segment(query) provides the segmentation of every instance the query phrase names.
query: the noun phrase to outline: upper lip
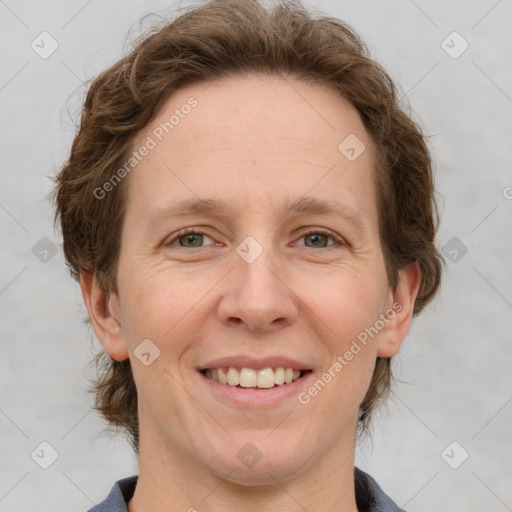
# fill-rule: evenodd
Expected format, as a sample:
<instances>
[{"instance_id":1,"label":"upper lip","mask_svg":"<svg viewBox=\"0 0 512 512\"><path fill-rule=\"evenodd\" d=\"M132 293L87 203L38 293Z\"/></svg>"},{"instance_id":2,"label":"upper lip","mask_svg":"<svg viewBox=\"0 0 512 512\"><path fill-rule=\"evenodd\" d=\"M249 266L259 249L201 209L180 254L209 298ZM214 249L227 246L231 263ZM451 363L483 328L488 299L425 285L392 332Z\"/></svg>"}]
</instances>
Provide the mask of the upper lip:
<instances>
[{"instance_id":1,"label":"upper lip","mask_svg":"<svg viewBox=\"0 0 512 512\"><path fill-rule=\"evenodd\" d=\"M256 358L249 356L242 356L237 356L225 357L212 360L199 367L198 370L232 367L237 368L250 368L254 369L273 368L281 367L286 368L291 368L297 370L310 370L311 366L288 357L278 355L261 358Z\"/></svg>"}]
</instances>

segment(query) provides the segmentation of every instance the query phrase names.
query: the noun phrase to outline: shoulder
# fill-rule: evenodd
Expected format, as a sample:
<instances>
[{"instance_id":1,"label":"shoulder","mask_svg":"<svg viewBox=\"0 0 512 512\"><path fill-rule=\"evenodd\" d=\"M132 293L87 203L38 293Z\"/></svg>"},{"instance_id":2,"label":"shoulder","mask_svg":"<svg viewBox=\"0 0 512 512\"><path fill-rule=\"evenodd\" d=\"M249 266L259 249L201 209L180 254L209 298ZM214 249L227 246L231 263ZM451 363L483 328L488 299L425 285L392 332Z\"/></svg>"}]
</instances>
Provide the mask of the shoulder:
<instances>
[{"instance_id":1,"label":"shoulder","mask_svg":"<svg viewBox=\"0 0 512 512\"><path fill-rule=\"evenodd\" d=\"M354 470L355 486L356 501L359 512L406 512L401 508L392 500L384 492L372 477L355 466Z\"/></svg>"},{"instance_id":2,"label":"shoulder","mask_svg":"<svg viewBox=\"0 0 512 512\"><path fill-rule=\"evenodd\" d=\"M116 481L106 499L88 510L87 512L127 512L127 507L126 505L133 496L137 482L138 475L132 476Z\"/></svg>"}]
</instances>

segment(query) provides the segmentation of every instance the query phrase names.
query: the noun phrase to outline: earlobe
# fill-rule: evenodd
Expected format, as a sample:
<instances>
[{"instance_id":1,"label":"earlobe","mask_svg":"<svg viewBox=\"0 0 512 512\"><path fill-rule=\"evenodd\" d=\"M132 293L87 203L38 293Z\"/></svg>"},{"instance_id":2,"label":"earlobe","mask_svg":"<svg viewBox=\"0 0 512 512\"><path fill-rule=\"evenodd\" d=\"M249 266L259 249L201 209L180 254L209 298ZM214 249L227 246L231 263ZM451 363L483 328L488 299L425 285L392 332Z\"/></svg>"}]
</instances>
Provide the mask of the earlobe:
<instances>
[{"instance_id":1,"label":"earlobe","mask_svg":"<svg viewBox=\"0 0 512 512\"><path fill-rule=\"evenodd\" d=\"M401 344L407 336L411 325L415 302L419 290L420 280L420 272L418 263L412 263L401 269L399 273L399 281L395 289L390 293L391 303L386 313L389 320L379 338L377 354L380 357L391 357L396 354Z\"/></svg>"},{"instance_id":2,"label":"earlobe","mask_svg":"<svg viewBox=\"0 0 512 512\"><path fill-rule=\"evenodd\" d=\"M99 282L95 273L91 272L81 271L80 276L80 284L82 293L91 321L94 330L98 339L108 354L114 359L118 361L126 360L129 357L122 327L118 319L119 317L117 296L113 295L107 299L107 294Z\"/></svg>"}]
</instances>

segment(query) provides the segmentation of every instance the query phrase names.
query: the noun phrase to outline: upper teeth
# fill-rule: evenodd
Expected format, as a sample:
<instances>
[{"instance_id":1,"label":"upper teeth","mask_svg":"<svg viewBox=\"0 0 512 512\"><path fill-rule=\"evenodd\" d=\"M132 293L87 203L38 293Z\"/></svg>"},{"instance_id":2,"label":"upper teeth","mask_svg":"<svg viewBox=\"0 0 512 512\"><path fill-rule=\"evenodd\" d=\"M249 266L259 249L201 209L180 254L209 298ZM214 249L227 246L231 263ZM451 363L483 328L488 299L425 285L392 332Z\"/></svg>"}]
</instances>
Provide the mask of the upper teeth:
<instances>
[{"instance_id":1,"label":"upper teeth","mask_svg":"<svg viewBox=\"0 0 512 512\"><path fill-rule=\"evenodd\" d=\"M278 367L274 369L270 367L258 370L250 368L241 368L241 371L233 367L225 368L206 369L205 376L221 383L233 386L267 388L271 388L276 385L280 385L284 383L290 383L296 380L300 377L300 370L296 370L289 368Z\"/></svg>"}]
</instances>

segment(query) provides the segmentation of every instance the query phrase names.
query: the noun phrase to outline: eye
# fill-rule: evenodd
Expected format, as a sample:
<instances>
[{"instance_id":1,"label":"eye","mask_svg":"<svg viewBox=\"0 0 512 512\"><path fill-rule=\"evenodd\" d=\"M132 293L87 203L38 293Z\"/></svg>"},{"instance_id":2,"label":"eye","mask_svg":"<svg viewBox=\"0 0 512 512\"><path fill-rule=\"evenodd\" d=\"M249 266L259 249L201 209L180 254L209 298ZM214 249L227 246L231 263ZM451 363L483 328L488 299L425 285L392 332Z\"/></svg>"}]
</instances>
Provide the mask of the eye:
<instances>
[{"instance_id":1,"label":"eye","mask_svg":"<svg viewBox=\"0 0 512 512\"><path fill-rule=\"evenodd\" d=\"M177 235L164 245L168 246L178 245L184 248L189 248L202 247L202 244L205 238L212 240L210 237L198 230L193 228L189 228L183 230L176 234ZM179 244L175 244L176 240Z\"/></svg>"},{"instance_id":2,"label":"eye","mask_svg":"<svg viewBox=\"0 0 512 512\"><path fill-rule=\"evenodd\" d=\"M334 245L344 245L343 241L331 232L322 229L314 228L308 228L305 233L302 234L301 239L305 239L306 243L304 245L309 248L325 248ZM328 243L328 239L335 241L332 245ZM309 241L311 245L307 245Z\"/></svg>"},{"instance_id":3,"label":"eye","mask_svg":"<svg viewBox=\"0 0 512 512\"><path fill-rule=\"evenodd\" d=\"M305 239L306 243L304 245L308 248L325 248L330 247L333 245L344 245L343 241L331 232L322 229L314 228L309 228L301 235L300 239ZM177 233L170 241L165 243L166 246L179 246L186 249L191 248L197 248L204 247L203 243L206 238L212 241L214 240L212 238L200 231L194 228L187 228ZM330 238L334 243L329 243Z\"/></svg>"}]
</instances>

